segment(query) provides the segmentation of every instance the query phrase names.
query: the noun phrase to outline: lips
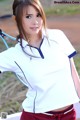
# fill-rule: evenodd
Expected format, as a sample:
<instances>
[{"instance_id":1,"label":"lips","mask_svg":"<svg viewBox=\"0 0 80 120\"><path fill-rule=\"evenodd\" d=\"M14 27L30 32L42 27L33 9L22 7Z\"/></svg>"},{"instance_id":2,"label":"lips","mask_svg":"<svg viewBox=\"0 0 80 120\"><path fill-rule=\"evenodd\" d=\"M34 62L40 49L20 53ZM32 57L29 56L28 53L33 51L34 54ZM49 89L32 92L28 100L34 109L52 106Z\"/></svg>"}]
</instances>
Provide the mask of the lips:
<instances>
[{"instance_id":1,"label":"lips","mask_svg":"<svg viewBox=\"0 0 80 120\"><path fill-rule=\"evenodd\" d=\"M30 27L30 29L35 30L39 29L37 28L39 27Z\"/></svg>"}]
</instances>

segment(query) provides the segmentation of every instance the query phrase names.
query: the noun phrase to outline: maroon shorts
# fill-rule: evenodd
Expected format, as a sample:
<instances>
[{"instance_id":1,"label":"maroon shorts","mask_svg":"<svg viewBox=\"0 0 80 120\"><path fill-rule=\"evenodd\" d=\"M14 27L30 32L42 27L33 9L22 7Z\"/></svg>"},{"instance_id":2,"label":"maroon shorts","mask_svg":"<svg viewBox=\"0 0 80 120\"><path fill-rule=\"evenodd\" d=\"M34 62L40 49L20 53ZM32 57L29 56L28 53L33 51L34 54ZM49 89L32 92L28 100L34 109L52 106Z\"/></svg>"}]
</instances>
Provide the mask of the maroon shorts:
<instances>
[{"instance_id":1,"label":"maroon shorts","mask_svg":"<svg viewBox=\"0 0 80 120\"><path fill-rule=\"evenodd\" d=\"M55 112L51 111L43 113L36 113L26 112L23 110L21 117L21 119L19 120L76 120L76 113L73 107L73 105L70 106L70 107L64 110L59 112Z\"/></svg>"}]
</instances>

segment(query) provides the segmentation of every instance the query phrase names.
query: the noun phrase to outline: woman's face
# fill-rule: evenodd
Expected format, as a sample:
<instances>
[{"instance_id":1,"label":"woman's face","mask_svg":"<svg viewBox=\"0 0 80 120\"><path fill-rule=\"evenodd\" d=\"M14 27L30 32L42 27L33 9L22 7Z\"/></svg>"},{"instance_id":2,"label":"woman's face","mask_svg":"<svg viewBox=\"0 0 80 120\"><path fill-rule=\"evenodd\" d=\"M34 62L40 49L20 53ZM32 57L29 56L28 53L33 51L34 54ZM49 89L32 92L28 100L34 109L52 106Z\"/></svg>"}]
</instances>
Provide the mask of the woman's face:
<instances>
[{"instance_id":1,"label":"woman's face","mask_svg":"<svg viewBox=\"0 0 80 120\"><path fill-rule=\"evenodd\" d=\"M39 12L32 6L28 6L27 11L26 13L26 7L23 12L22 23L23 28L27 35L31 36L35 35L39 35L38 34L41 30L43 25L43 21L41 16Z\"/></svg>"}]
</instances>

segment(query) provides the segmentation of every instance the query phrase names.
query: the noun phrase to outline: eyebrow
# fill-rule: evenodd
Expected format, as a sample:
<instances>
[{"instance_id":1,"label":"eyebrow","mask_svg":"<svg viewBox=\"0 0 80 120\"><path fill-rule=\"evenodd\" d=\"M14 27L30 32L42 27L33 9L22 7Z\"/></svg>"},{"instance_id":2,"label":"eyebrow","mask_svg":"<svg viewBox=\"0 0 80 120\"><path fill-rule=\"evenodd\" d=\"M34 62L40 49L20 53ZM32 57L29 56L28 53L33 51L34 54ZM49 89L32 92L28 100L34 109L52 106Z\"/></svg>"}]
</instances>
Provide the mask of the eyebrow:
<instances>
[{"instance_id":1,"label":"eyebrow","mask_svg":"<svg viewBox=\"0 0 80 120\"><path fill-rule=\"evenodd\" d=\"M34 15L30 13L26 13L26 15ZM37 14L39 13L38 11Z\"/></svg>"},{"instance_id":2,"label":"eyebrow","mask_svg":"<svg viewBox=\"0 0 80 120\"><path fill-rule=\"evenodd\" d=\"M25 14L28 15L34 15L32 14Z\"/></svg>"}]
</instances>

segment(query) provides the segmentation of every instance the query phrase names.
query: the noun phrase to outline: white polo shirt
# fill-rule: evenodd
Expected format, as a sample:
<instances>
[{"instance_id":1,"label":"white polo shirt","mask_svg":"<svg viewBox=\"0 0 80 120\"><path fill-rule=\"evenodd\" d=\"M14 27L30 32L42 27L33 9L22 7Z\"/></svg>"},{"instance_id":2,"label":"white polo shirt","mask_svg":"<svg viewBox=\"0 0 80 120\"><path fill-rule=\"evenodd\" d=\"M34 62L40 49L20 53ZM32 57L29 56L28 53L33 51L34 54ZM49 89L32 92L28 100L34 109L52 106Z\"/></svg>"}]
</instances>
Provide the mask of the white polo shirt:
<instances>
[{"instance_id":1,"label":"white polo shirt","mask_svg":"<svg viewBox=\"0 0 80 120\"><path fill-rule=\"evenodd\" d=\"M74 85L71 73L70 62L70 58L74 56L76 53L75 49L72 46L67 38L61 30L53 29L52 30L48 29L47 28L48 38L45 36L45 32L43 32L43 39L41 43L39 48L33 47L34 46L29 46L27 42L24 39L22 43L25 52L27 51L32 56L28 56L27 54L23 52L19 42L16 46L9 49L1 53L0 54L0 68L1 72L8 71L10 71L15 72L20 79L21 82L29 88L27 95L26 93L26 98L23 102L22 105L24 110L30 112L34 112L39 113L57 109L68 105L73 104L79 101ZM31 57L33 56L37 56L35 57Z\"/></svg>"}]
</instances>

